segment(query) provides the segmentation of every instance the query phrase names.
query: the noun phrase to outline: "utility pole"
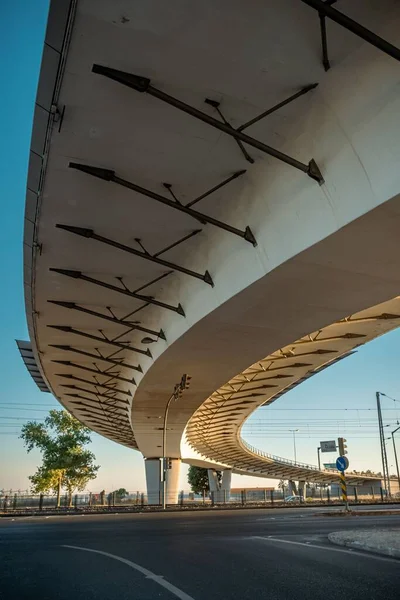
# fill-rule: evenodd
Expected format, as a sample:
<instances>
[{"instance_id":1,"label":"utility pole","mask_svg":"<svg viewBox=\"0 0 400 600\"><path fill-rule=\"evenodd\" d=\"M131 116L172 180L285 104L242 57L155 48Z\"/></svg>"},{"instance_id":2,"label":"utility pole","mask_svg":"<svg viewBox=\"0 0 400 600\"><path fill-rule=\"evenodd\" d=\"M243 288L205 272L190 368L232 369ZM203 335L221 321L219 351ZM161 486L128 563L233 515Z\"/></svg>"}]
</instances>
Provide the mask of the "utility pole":
<instances>
[{"instance_id":1,"label":"utility pole","mask_svg":"<svg viewBox=\"0 0 400 600\"><path fill-rule=\"evenodd\" d=\"M321 447L319 447L317 448L318 462L318 466L320 472L321 470L320 457L320 453Z\"/></svg>"},{"instance_id":2,"label":"utility pole","mask_svg":"<svg viewBox=\"0 0 400 600\"><path fill-rule=\"evenodd\" d=\"M384 484L386 493L391 497L390 479L385 442L385 438L383 426L380 397L380 392L376 392L377 408L379 429L381 452L382 463Z\"/></svg>"},{"instance_id":3,"label":"utility pole","mask_svg":"<svg viewBox=\"0 0 400 600\"><path fill-rule=\"evenodd\" d=\"M400 431L400 426L395 429L395 430L391 432L392 441L393 445L394 454L398 480L399 490L400 492L400 476L398 460L396 447L395 442L394 435L399 429Z\"/></svg>"},{"instance_id":4,"label":"utility pole","mask_svg":"<svg viewBox=\"0 0 400 600\"><path fill-rule=\"evenodd\" d=\"M299 429L288 430L293 433L293 437L294 453L294 460L295 464L297 464L297 460L296 443L295 433L299 431Z\"/></svg>"}]
</instances>

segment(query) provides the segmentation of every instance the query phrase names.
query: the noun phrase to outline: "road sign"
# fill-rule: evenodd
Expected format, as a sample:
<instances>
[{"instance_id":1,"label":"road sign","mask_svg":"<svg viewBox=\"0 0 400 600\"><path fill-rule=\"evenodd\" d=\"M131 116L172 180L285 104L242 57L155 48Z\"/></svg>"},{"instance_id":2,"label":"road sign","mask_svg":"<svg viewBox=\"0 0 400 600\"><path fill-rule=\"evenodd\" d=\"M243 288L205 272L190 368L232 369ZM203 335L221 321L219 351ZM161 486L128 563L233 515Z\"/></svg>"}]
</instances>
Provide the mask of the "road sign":
<instances>
[{"instance_id":1,"label":"road sign","mask_svg":"<svg viewBox=\"0 0 400 600\"><path fill-rule=\"evenodd\" d=\"M348 468L349 464L347 457L343 456L339 456L336 460L336 468L341 472L343 472Z\"/></svg>"},{"instance_id":2,"label":"road sign","mask_svg":"<svg viewBox=\"0 0 400 600\"><path fill-rule=\"evenodd\" d=\"M335 452L336 450L336 440L331 440L329 441L321 441L320 444L321 452Z\"/></svg>"},{"instance_id":3,"label":"road sign","mask_svg":"<svg viewBox=\"0 0 400 600\"><path fill-rule=\"evenodd\" d=\"M324 463L324 467L327 469L336 469L336 463Z\"/></svg>"}]
</instances>

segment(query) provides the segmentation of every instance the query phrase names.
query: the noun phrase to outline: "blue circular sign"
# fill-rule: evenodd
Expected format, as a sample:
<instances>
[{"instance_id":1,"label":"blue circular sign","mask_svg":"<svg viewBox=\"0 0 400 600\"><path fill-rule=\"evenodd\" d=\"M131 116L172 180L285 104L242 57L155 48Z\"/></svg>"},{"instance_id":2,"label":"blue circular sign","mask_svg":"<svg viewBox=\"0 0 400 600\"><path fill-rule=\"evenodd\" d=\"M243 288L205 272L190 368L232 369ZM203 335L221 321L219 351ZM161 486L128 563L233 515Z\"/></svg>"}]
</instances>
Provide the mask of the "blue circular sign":
<instances>
[{"instance_id":1,"label":"blue circular sign","mask_svg":"<svg viewBox=\"0 0 400 600\"><path fill-rule=\"evenodd\" d=\"M339 456L336 460L336 467L339 471L343 472L344 471L348 468L349 464L347 457L343 456Z\"/></svg>"}]
</instances>

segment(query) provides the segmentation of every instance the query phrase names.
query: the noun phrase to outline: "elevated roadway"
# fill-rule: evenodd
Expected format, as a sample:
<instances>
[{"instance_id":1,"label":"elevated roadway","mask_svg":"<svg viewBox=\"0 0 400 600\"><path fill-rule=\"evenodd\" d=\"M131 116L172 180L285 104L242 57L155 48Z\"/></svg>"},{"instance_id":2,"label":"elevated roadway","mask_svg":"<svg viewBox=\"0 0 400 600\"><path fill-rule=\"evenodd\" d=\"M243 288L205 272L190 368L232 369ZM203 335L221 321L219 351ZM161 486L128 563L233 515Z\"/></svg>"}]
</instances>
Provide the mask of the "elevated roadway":
<instances>
[{"instance_id":1,"label":"elevated roadway","mask_svg":"<svg viewBox=\"0 0 400 600\"><path fill-rule=\"evenodd\" d=\"M355 347L398 326L400 269L398 234L400 225L399 126L399 6L394 0L338 3L337 7L363 26L357 34L326 18L327 47L317 12L301 0L234 2L179 3L80 0L51 3L33 126L25 221L24 256L26 311L33 354L46 387L80 420L102 435L143 453L155 474L162 451L161 416L175 383L185 371L192 376L191 387L182 400L170 406L167 455L175 460L172 478L177 478L183 433L202 458L250 473L279 477L288 472L280 462L249 449L241 440L240 429L251 412L352 351ZM326 480L327 474L291 464L292 476ZM251 390L267 370L275 373L268 387Z\"/></svg>"}]
</instances>

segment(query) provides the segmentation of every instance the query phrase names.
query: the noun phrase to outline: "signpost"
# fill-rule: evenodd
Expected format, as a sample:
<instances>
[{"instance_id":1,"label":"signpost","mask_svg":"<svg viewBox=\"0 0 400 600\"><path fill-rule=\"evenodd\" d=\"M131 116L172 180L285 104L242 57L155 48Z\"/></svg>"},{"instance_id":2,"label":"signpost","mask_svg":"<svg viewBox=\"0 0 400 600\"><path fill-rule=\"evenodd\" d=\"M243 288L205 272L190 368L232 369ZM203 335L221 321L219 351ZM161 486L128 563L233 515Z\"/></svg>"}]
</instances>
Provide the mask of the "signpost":
<instances>
[{"instance_id":1,"label":"signpost","mask_svg":"<svg viewBox=\"0 0 400 600\"><path fill-rule=\"evenodd\" d=\"M337 445L336 444L336 440L332 440L328 441L321 441L320 444L321 452L336 452Z\"/></svg>"},{"instance_id":2,"label":"signpost","mask_svg":"<svg viewBox=\"0 0 400 600\"><path fill-rule=\"evenodd\" d=\"M349 462L346 456L339 456L336 460L336 467L340 473L340 480L341 484L342 498L345 504L345 508L346 512L349 512L348 498L347 493L347 487L345 475L345 470L349 467Z\"/></svg>"},{"instance_id":3,"label":"signpost","mask_svg":"<svg viewBox=\"0 0 400 600\"><path fill-rule=\"evenodd\" d=\"M325 469L336 469L337 467L336 468L336 463L324 463L324 465L323 465Z\"/></svg>"}]
</instances>

